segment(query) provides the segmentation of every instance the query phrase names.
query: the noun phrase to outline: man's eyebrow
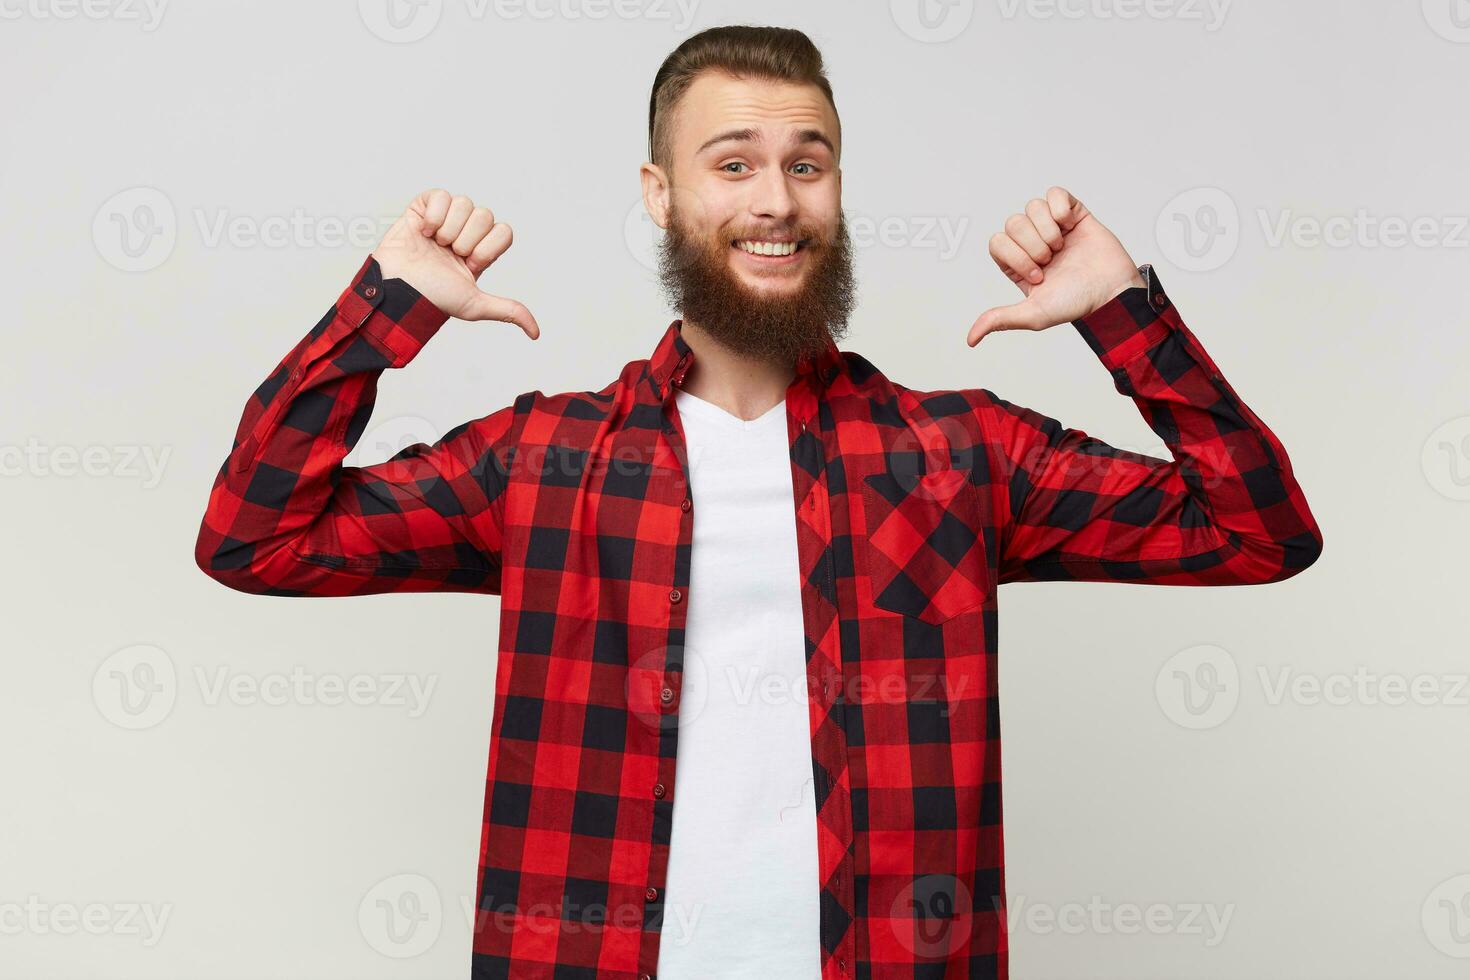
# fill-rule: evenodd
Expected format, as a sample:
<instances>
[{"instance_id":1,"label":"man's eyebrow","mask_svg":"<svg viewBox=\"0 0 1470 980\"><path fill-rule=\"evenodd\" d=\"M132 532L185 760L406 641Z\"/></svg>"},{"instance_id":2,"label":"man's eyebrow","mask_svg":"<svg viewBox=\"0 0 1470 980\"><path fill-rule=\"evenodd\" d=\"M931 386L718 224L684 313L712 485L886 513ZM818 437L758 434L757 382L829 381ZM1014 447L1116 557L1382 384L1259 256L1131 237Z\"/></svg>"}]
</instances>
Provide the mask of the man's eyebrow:
<instances>
[{"instance_id":1,"label":"man's eyebrow","mask_svg":"<svg viewBox=\"0 0 1470 980\"><path fill-rule=\"evenodd\" d=\"M743 142L762 142L761 136L755 129L747 127L742 129L730 130L710 138L697 149L696 155L717 144L728 141ZM825 146L835 157L835 148L829 138L820 129L810 128L797 132L796 144L818 143Z\"/></svg>"}]
</instances>

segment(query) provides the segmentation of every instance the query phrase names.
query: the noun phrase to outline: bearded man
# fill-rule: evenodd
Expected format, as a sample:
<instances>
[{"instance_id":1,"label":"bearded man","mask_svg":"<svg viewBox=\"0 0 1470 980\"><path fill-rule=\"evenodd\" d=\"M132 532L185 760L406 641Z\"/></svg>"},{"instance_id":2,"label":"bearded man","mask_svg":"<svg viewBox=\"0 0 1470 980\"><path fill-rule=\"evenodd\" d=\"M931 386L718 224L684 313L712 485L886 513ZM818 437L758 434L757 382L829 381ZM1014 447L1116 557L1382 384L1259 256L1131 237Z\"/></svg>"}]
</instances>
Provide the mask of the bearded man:
<instances>
[{"instance_id":1,"label":"bearded man","mask_svg":"<svg viewBox=\"0 0 1470 980\"><path fill-rule=\"evenodd\" d=\"M342 465L369 420L380 372L406 366L449 318L513 323L535 340L541 329L525 304L481 290L477 282L513 240L492 209L436 188L416 197L326 313L250 398L202 519L195 559L206 574L239 591L286 597L443 590L501 596L496 674L470 974L479 979L1006 977L1007 961L997 668L998 585L1057 580L1212 586L1278 582L1312 565L1323 542L1281 442L1237 396L1161 287L1075 195L1056 186L1023 205L990 241L989 253L1023 298L979 316L965 339L1070 323L1171 452L1169 461L1123 451L981 388L918 391L891 379L859 353L839 349L855 301L852 256L841 207L841 126L820 53L799 30L723 26L689 37L658 68L649 104L649 159L640 166L643 205L663 231L659 275L678 316L600 391L526 392L510 404L373 466Z\"/></svg>"}]
</instances>

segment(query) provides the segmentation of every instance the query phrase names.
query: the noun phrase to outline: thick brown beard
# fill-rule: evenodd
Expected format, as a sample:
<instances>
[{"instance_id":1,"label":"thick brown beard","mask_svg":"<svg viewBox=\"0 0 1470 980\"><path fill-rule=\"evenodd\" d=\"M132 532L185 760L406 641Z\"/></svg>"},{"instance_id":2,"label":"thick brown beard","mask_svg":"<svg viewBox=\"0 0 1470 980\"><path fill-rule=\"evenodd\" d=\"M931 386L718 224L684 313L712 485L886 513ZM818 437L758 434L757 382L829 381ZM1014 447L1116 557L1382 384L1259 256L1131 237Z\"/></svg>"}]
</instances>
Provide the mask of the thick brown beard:
<instances>
[{"instance_id":1,"label":"thick brown beard","mask_svg":"<svg viewBox=\"0 0 1470 980\"><path fill-rule=\"evenodd\" d=\"M809 241L809 267L800 287L794 292L766 295L747 288L729 266L731 244L728 238L698 239L683 226L676 209L671 207L669 226L658 246L659 279L668 302L686 321L694 323L719 344L740 355L791 365L823 349L829 337L835 342L845 337L855 298L850 239L843 215L832 238L822 239L806 228L798 236Z\"/></svg>"}]
</instances>

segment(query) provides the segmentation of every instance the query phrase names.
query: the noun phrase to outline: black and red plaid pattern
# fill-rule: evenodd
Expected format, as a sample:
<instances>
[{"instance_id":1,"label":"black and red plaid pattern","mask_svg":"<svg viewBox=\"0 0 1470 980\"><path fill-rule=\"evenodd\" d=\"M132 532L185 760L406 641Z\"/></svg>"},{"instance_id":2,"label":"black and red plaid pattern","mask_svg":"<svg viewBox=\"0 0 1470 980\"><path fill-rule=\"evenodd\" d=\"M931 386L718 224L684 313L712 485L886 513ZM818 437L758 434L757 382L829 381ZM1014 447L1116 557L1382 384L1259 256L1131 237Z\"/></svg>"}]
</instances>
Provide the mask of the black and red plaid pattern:
<instances>
[{"instance_id":1,"label":"black and red plaid pattern","mask_svg":"<svg viewBox=\"0 0 1470 980\"><path fill-rule=\"evenodd\" d=\"M1074 326L1171 451L1172 461L1125 452L984 390L912 391L890 380L862 356L833 347L801 363L786 396L808 668L812 761L818 820L823 978L1007 976L996 638L998 584L1026 580L1080 580L1180 585L1236 585L1280 581L1311 565L1323 542L1281 443L1235 394L1145 267L1146 288L1132 288ZM384 279L370 256L333 307L252 395L211 494L195 553L204 572L238 591L291 597L445 590L501 595L497 675L480 856L472 977L636 980L656 974L671 826L684 644L693 520L683 429L672 396L694 359L674 320L647 359L632 361L601 391L523 394L510 405L370 467L341 465L367 425L381 371L405 366L447 318L403 281Z\"/></svg>"}]
</instances>

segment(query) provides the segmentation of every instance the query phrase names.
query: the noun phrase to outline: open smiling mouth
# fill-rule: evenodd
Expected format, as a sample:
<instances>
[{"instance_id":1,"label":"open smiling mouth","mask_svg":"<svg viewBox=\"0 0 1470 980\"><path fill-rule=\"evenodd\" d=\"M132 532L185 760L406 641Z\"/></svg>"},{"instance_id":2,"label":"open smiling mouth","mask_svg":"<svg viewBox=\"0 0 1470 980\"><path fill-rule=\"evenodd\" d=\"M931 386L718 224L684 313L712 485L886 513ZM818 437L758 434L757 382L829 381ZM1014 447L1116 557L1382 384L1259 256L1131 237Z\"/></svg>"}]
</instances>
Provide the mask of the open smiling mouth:
<instances>
[{"instance_id":1,"label":"open smiling mouth","mask_svg":"<svg viewBox=\"0 0 1470 980\"><path fill-rule=\"evenodd\" d=\"M769 262L793 261L798 253L809 246L810 239L780 241L752 239L739 239L731 242L732 247L753 258Z\"/></svg>"}]
</instances>

